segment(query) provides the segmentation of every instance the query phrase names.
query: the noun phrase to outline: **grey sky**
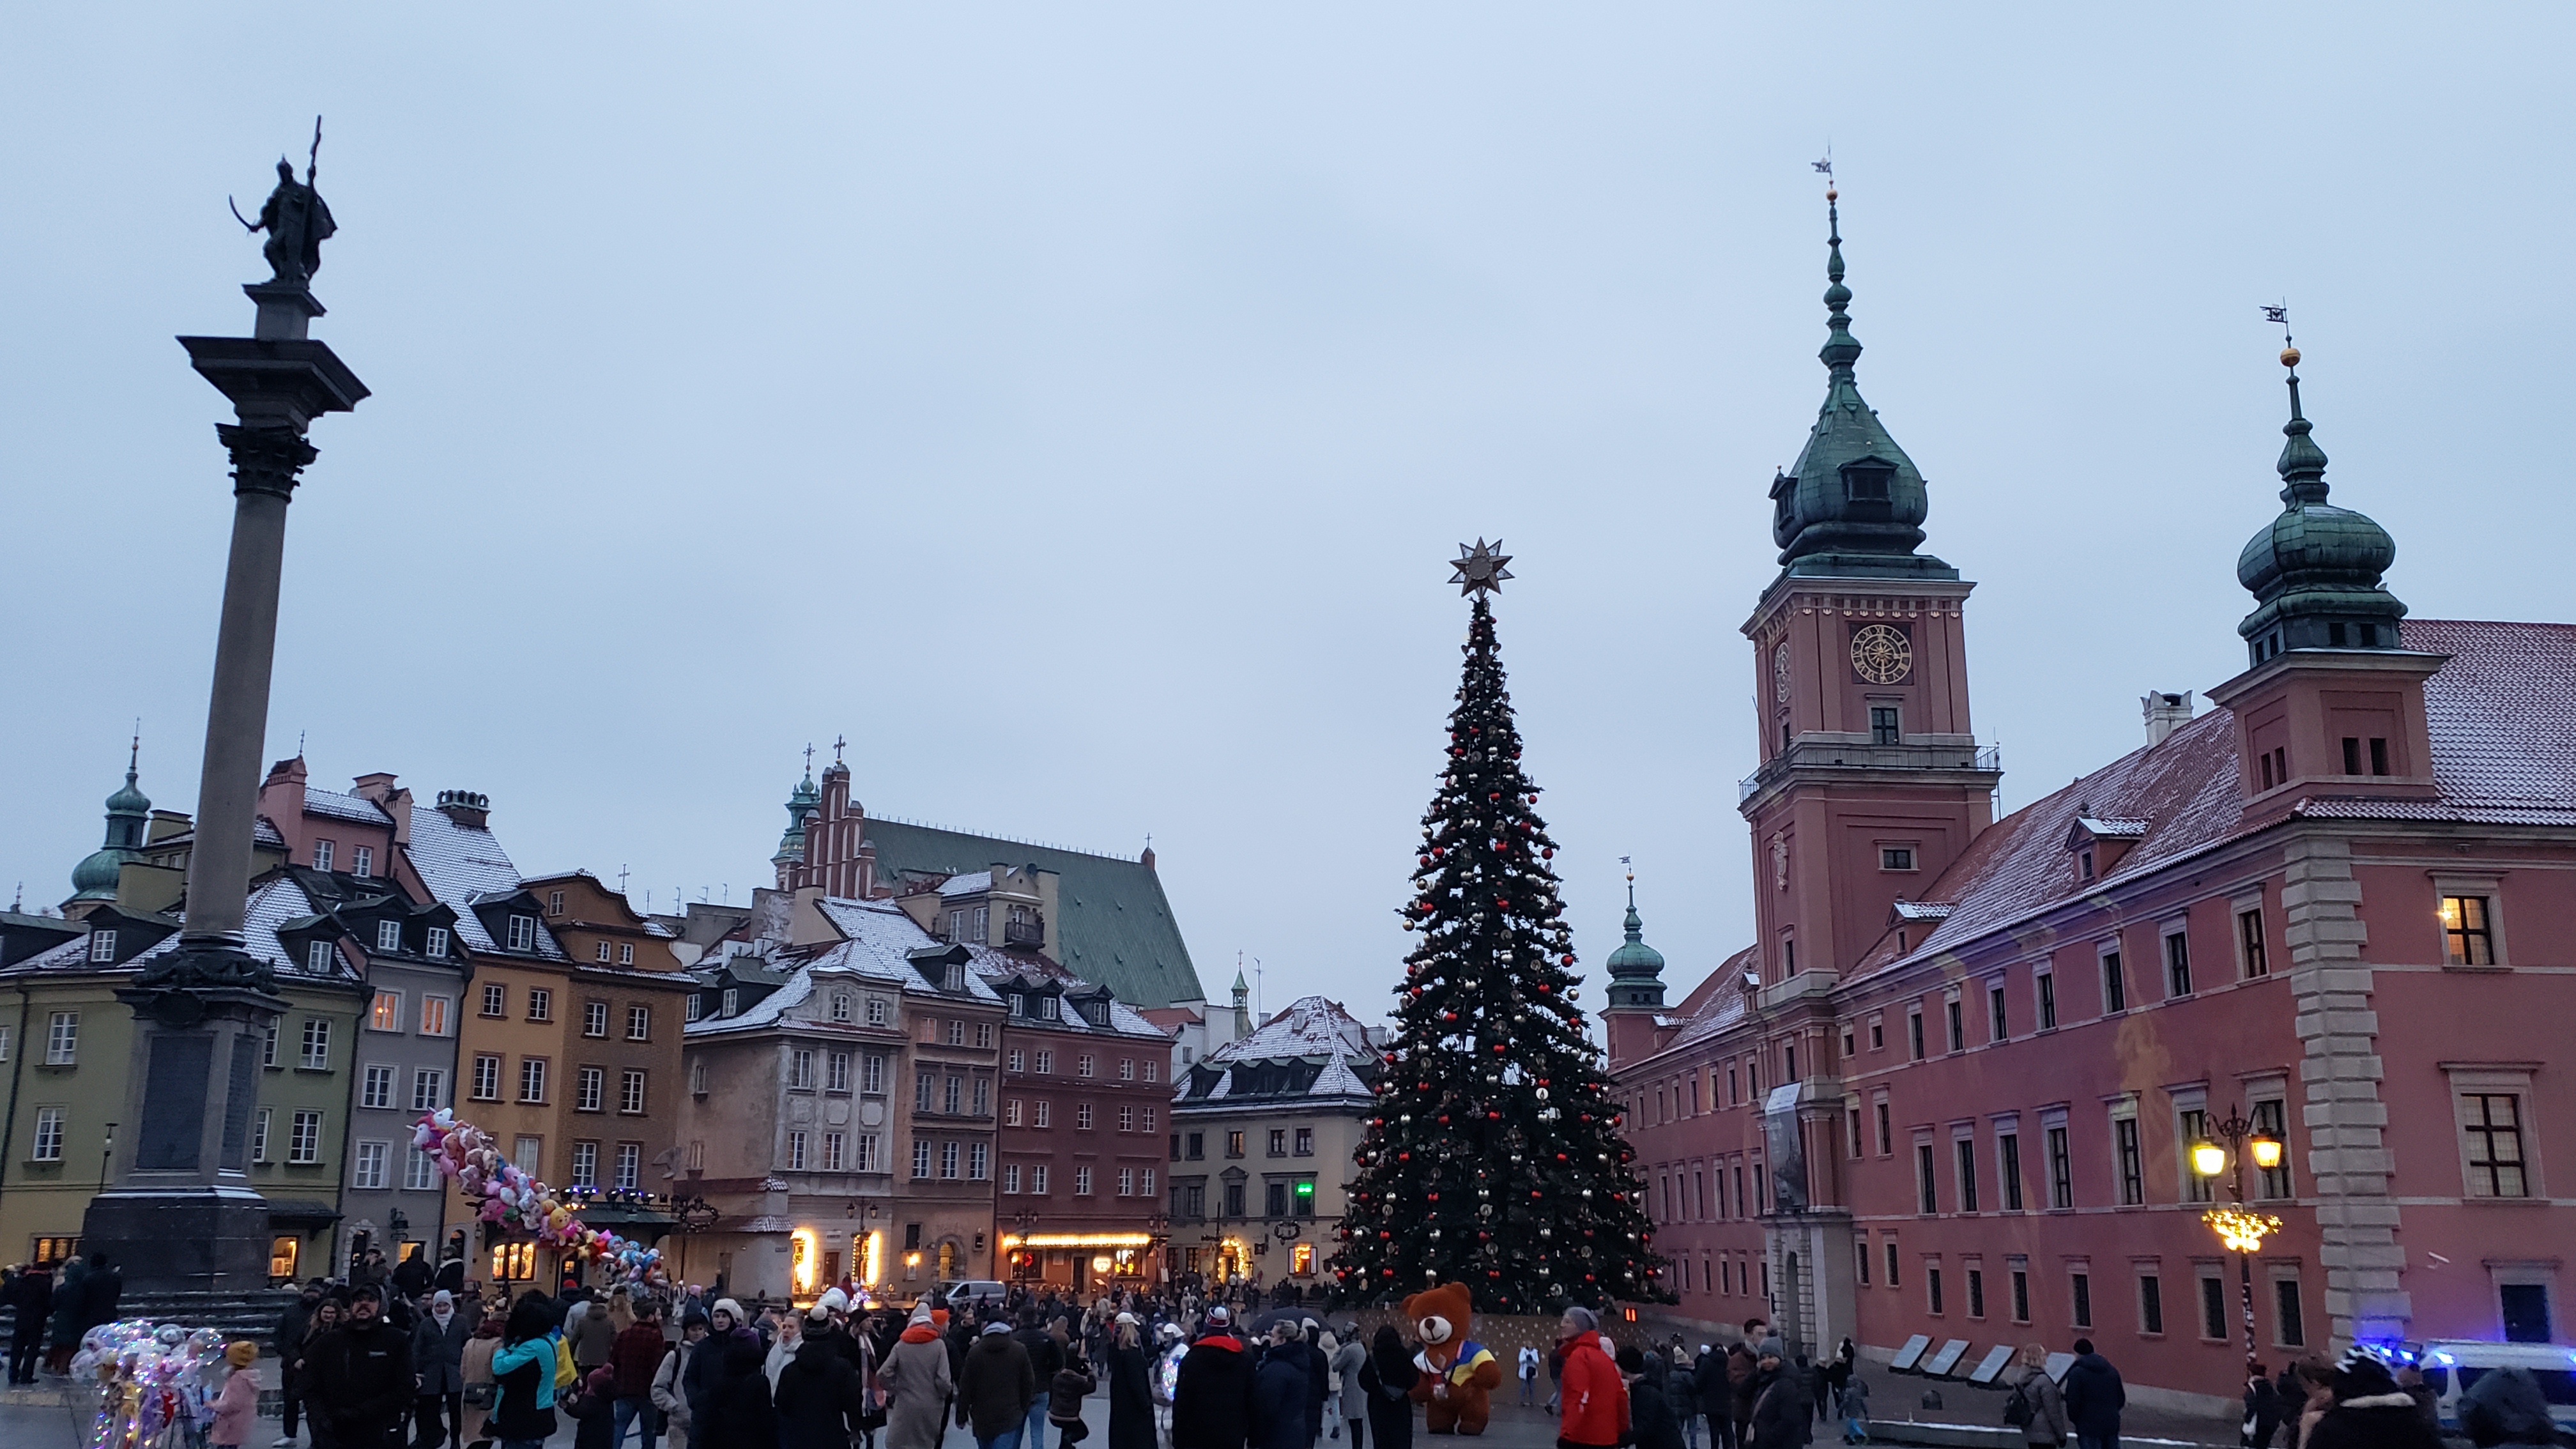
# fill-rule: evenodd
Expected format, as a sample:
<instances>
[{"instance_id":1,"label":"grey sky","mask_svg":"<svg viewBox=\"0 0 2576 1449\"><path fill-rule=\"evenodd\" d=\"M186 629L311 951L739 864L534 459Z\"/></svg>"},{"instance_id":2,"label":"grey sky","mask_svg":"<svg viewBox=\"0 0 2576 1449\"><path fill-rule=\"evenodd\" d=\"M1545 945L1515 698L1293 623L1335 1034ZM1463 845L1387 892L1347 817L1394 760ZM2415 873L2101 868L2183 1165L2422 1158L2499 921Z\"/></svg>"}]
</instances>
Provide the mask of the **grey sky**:
<instances>
[{"instance_id":1,"label":"grey sky","mask_svg":"<svg viewBox=\"0 0 2576 1449\"><path fill-rule=\"evenodd\" d=\"M1379 1011L1407 940L1394 923L1457 669L1464 610L1440 563L1459 540L1500 535L1515 555L1502 638L1587 969L1616 941L1619 854L1634 854L1651 935L1685 985L1748 936L1748 849L1733 784L1753 763L1745 616L1772 571L1764 485L1795 453L1821 396L1823 205L1807 160L1835 146L1864 392L1931 480L1930 547L1982 584L1969 610L1977 731L2004 744L2008 809L2137 744L2141 692L2209 686L2238 668L2236 550L2272 514L2284 390L2257 304L2289 298L2335 500L2375 515L2400 543L2392 585L2420 616L2569 618L2567 462L2548 430L2570 391L2568 10L2558 7L2039 9L1485 5L597 7L16 7L0 33L14 303L0 365L9 548L0 557L10 705L0 717L0 885L59 902L144 716L143 785L160 805L191 807L229 502L211 391L170 336L246 329L258 248L227 217L326 113L320 183L341 224L317 281L326 336L376 396L325 423L293 516L269 755L307 748L318 781L384 768L419 790L480 789L522 869L633 867L638 895L761 882L805 744L845 733L871 811L1132 854L1148 832L1203 978L1220 990L1239 949L1266 961L1268 1005L1316 988Z\"/></svg>"}]
</instances>

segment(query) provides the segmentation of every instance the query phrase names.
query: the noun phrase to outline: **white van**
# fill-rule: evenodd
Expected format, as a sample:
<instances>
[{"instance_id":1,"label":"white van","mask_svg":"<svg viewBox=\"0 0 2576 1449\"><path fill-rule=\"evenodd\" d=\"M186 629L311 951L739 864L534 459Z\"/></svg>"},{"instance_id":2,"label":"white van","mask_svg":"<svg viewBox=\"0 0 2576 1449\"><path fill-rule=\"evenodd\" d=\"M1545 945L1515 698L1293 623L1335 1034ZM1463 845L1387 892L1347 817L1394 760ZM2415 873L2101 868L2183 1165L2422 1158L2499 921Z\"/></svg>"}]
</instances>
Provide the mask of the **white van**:
<instances>
[{"instance_id":1,"label":"white van","mask_svg":"<svg viewBox=\"0 0 2576 1449\"><path fill-rule=\"evenodd\" d=\"M2424 1343L2419 1361L2427 1383L2434 1391L2443 1429L2459 1431L2461 1402L2465 1393L2485 1371L2513 1366L2531 1371L2549 1404L2552 1418L2562 1431L2576 1431L2576 1348L2558 1345L2444 1340Z\"/></svg>"},{"instance_id":2,"label":"white van","mask_svg":"<svg viewBox=\"0 0 2576 1449\"><path fill-rule=\"evenodd\" d=\"M1008 1292L1006 1285L996 1280L961 1280L953 1283L941 1285L935 1293L954 1312L972 1307L981 1302L998 1309Z\"/></svg>"}]
</instances>

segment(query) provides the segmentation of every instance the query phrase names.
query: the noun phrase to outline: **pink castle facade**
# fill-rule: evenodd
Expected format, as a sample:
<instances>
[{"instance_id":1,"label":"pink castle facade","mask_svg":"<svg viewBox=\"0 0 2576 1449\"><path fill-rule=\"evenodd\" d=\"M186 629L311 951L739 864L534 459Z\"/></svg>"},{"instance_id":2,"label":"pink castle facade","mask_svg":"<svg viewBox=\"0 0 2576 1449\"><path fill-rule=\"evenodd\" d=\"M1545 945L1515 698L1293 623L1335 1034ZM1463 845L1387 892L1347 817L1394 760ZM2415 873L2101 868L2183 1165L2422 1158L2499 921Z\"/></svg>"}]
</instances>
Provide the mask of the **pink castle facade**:
<instances>
[{"instance_id":1,"label":"pink castle facade","mask_svg":"<svg viewBox=\"0 0 2576 1449\"><path fill-rule=\"evenodd\" d=\"M2294 397L2281 517L2238 564L2259 605L2244 627L2250 667L2209 691L2216 709L2192 719L2188 695L2147 697L2148 744L1999 821L1990 817L1998 761L1974 744L1966 653L1968 583L1914 550L1924 509L1920 479L1857 398L1837 246L1827 360L1836 381L1801 464L1774 484L1784 568L1743 628L1754 649L1762 766L1742 787L1755 864L1757 939L1669 1007L1652 978L1613 980L1607 1041L1677 1305L1639 1305L1640 1318L1713 1343L1755 1313L1820 1355L1847 1337L1877 1358L1917 1337L1967 1343L1957 1374L2001 1347L2092 1338L2139 1392L2231 1396L2242 1386L2247 1279L2257 1356L2268 1363L2361 1340L2569 1339L2576 1261L2576 1102L2554 1050L2576 1018L2576 625L2408 620L2378 581L2394 548L2368 519L2324 503L2323 464ZM2231 1201L2230 1177L2194 1173L2190 1149L2232 1116L2279 1136L2287 1151L2277 1171L2241 1166L2246 1206L2283 1220L2253 1255L2231 1253L2202 1215Z\"/></svg>"}]
</instances>

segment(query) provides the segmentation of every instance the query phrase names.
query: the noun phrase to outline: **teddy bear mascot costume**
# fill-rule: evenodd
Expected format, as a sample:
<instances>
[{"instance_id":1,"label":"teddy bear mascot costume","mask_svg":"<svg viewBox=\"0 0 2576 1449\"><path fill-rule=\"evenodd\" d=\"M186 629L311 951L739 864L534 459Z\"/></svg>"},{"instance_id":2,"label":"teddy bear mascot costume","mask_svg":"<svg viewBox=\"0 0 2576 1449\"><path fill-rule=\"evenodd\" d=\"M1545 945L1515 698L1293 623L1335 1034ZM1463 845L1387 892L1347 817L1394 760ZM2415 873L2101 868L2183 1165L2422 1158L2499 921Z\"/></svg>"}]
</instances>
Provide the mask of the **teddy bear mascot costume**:
<instances>
[{"instance_id":1,"label":"teddy bear mascot costume","mask_svg":"<svg viewBox=\"0 0 2576 1449\"><path fill-rule=\"evenodd\" d=\"M1502 1383L1502 1364L1492 1352L1467 1336L1473 1315L1470 1291L1464 1283L1443 1283L1406 1299L1402 1308L1422 1344L1415 1363L1421 1371L1410 1397L1425 1405L1424 1427L1431 1434L1481 1435L1488 1422L1491 1393Z\"/></svg>"}]
</instances>

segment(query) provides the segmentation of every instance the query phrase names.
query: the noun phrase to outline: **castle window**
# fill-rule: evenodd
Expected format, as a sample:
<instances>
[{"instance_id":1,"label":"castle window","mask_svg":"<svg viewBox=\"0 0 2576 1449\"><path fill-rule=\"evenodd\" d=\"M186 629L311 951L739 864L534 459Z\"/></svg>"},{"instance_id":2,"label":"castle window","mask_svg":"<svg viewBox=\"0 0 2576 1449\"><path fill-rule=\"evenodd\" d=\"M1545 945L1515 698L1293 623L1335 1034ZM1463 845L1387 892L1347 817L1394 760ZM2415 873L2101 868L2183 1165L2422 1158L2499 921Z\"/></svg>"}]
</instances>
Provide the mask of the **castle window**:
<instances>
[{"instance_id":1,"label":"castle window","mask_svg":"<svg viewBox=\"0 0 2576 1449\"><path fill-rule=\"evenodd\" d=\"M1848 499L1855 502L1886 502L1890 500L1892 479L1895 470L1893 465L1877 459L1864 459L1845 465L1842 471Z\"/></svg>"},{"instance_id":2,"label":"castle window","mask_svg":"<svg viewBox=\"0 0 2576 1449\"><path fill-rule=\"evenodd\" d=\"M1869 710L1872 741L1873 745L1893 745L1899 743L1900 731L1900 712L1898 707L1891 705L1873 705Z\"/></svg>"},{"instance_id":3,"label":"castle window","mask_svg":"<svg viewBox=\"0 0 2576 1449\"><path fill-rule=\"evenodd\" d=\"M1915 853L1911 847L1881 847L1881 867L1883 871L1908 872L1915 870Z\"/></svg>"}]
</instances>

